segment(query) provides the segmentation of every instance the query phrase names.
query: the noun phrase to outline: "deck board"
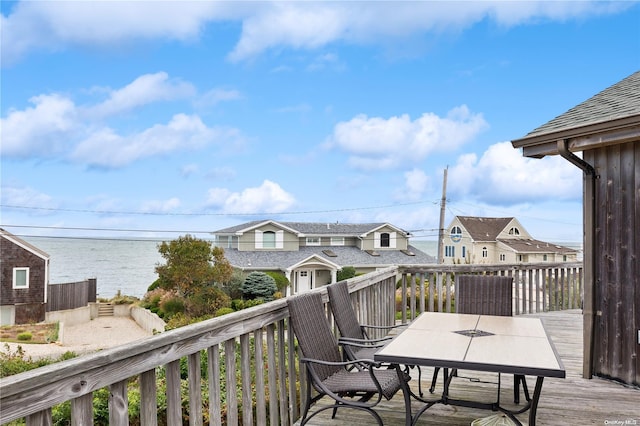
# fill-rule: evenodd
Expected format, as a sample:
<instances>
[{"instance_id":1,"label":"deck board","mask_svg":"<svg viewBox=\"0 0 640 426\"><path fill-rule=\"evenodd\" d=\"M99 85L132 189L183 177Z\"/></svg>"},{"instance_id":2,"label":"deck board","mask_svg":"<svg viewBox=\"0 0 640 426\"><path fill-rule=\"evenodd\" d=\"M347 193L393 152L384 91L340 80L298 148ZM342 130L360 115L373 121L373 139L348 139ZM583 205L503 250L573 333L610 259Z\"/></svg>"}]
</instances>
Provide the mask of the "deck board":
<instances>
[{"instance_id":1,"label":"deck board","mask_svg":"<svg viewBox=\"0 0 640 426\"><path fill-rule=\"evenodd\" d=\"M580 310L570 310L531 315L541 318L564 364L566 371L566 379L549 378L545 379L538 408L537 425L577 425L640 424L640 389L627 387L615 382L599 378L582 379L582 315ZM424 412L417 425L468 425L475 419L495 414L489 411L460 407L437 405ZM472 383L464 377L472 377L487 381L496 381L496 374L461 371L461 377L454 379L451 386L451 396L456 398L491 401L495 400L496 385L491 383ZM320 414L307 424L320 425L345 425L354 426L374 424L371 415L355 410L339 410L335 419L331 420L331 410ZM404 425L404 404L401 394L388 401L384 401L376 408L386 425ZM515 407L512 403L512 377L503 375L501 398L505 406ZM423 389L429 389L432 374L432 368L423 368ZM417 374L412 369L414 378L411 384L413 390L417 391ZM531 392L536 379L529 376L527 381ZM527 414L518 416L526 424ZM413 411L418 410L419 404L413 403ZM436 391L441 390L441 379Z\"/></svg>"}]
</instances>

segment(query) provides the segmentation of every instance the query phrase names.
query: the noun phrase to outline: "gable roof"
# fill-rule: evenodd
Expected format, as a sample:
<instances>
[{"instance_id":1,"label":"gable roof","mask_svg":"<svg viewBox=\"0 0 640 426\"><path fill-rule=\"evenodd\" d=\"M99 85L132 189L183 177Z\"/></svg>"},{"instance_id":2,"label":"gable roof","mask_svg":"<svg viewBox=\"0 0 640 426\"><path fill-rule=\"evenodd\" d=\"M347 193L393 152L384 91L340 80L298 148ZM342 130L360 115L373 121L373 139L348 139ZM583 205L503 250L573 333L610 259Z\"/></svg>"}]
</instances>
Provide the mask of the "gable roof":
<instances>
[{"instance_id":1,"label":"gable roof","mask_svg":"<svg viewBox=\"0 0 640 426\"><path fill-rule=\"evenodd\" d=\"M501 218L478 217L462 216L457 216L459 221L469 234L474 241L495 241L499 235L514 218L513 217Z\"/></svg>"},{"instance_id":2,"label":"gable roof","mask_svg":"<svg viewBox=\"0 0 640 426\"><path fill-rule=\"evenodd\" d=\"M363 251L356 247L346 246L331 246L331 255L326 253L326 247L305 246L295 251L239 251L235 249L224 249L225 258L230 262L232 266L244 269L279 269L283 271L298 265L306 259L313 257L324 259L327 264L333 264L342 267L349 266L358 267L375 266L379 267L395 265L407 265L435 263L435 258L410 245L407 251L414 255L409 255L400 250L383 250L377 251L375 256Z\"/></svg>"},{"instance_id":3,"label":"gable roof","mask_svg":"<svg viewBox=\"0 0 640 426\"><path fill-rule=\"evenodd\" d=\"M540 157L545 155L558 154L557 140L570 140L569 149L573 151L579 151L592 147L615 143L620 143L640 138L640 70L631 75L535 129L522 138L513 140L511 145L515 148L523 148L525 156Z\"/></svg>"},{"instance_id":4,"label":"gable roof","mask_svg":"<svg viewBox=\"0 0 640 426\"><path fill-rule=\"evenodd\" d=\"M4 238L9 241L17 245L41 258L45 260L49 260L50 258L49 254L40 249L24 240L7 231L0 227L0 238Z\"/></svg>"},{"instance_id":5,"label":"gable roof","mask_svg":"<svg viewBox=\"0 0 640 426\"><path fill-rule=\"evenodd\" d=\"M516 239L497 239L498 242L507 246L517 253L547 253L552 252L558 254L573 254L579 251L565 246L558 245L551 243L533 239L528 239L518 238Z\"/></svg>"},{"instance_id":6,"label":"gable roof","mask_svg":"<svg viewBox=\"0 0 640 426\"><path fill-rule=\"evenodd\" d=\"M386 223L365 223L359 224L319 222L279 222L270 220L264 221L253 221L212 232L213 234L224 235L236 235L244 233L267 224L272 224L288 230L301 236L329 235L352 236L363 236L386 226L390 227L404 234L408 234L407 232L393 225Z\"/></svg>"}]
</instances>

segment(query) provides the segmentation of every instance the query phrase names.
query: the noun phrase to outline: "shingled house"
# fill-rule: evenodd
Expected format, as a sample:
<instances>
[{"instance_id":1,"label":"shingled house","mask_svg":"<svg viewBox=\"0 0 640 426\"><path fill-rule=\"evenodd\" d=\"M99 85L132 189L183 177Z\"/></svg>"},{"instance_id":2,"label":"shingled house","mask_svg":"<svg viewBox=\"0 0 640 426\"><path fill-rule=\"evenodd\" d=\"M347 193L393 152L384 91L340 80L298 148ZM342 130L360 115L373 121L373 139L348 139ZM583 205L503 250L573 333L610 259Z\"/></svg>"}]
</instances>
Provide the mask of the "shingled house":
<instances>
[{"instance_id":1,"label":"shingled house","mask_svg":"<svg viewBox=\"0 0 640 426\"><path fill-rule=\"evenodd\" d=\"M234 267L244 271L280 271L289 279L291 285L288 291L293 294L335 282L337 273L342 268L348 266L354 267L358 273L365 273L389 266L434 263L435 259L409 244L409 233L393 225L385 223L352 224L328 223L280 222L272 220L250 222L212 232L216 240L216 245L225 249L225 256Z\"/></svg>"},{"instance_id":2,"label":"shingled house","mask_svg":"<svg viewBox=\"0 0 640 426\"><path fill-rule=\"evenodd\" d=\"M31 244L1 228L0 230L0 325L21 324L44 321L45 317L45 306L47 299L47 287L49 283L49 255Z\"/></svg>"},{"instance_id":3,"label":"shingled house","mask_svg":"<svg viewBox=\"0 0 640 426\"><path fill-rule=\"evenodd\" d=\"M444 248L443 264L474 264L556 262L568 262L577 260L578 250L567 247L534 239L526 230L517 219L512 217L498 218L462 216L456 216L447 229L447 234L443 242Z\"/></svg>"},{"instance_id":4,"label":"shingled house","mask_svg":"<svg viewBox=\"0 0 640 426\"><path fill-rule=\"evenodd\" d=\"M584 339L583 375L588 378L593 374L614 379L630 385L640 386L640 261L640 233L637 229L640 223L640 72L636 72L518 139L512 141L513 147L523 149L523 156L539 158L549 155L560 155L583 171L584 181ZM581 157L574 153L581 152Z\"/></svg>"}]
</instances>

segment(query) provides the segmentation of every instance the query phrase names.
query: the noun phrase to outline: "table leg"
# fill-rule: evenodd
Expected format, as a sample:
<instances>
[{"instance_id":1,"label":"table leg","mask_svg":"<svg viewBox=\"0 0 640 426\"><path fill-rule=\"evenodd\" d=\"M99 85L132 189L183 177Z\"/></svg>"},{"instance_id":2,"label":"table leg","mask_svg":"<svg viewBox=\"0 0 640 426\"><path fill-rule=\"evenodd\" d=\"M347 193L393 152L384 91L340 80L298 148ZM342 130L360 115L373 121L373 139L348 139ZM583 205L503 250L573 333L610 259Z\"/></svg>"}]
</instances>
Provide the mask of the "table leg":
<instances>
[{"instance_id":1,"label":"table leg","mask_svg":"<svg viewBox=\"0 0 640 426\"><path fill-rule=\"evenodd\" d=\"M529 426L535 426L535 421L537 409L543 383L544 377L538 376L536 382L534 392L532 398L530 402L529 417Z\"/></svg>"}]
</instances>

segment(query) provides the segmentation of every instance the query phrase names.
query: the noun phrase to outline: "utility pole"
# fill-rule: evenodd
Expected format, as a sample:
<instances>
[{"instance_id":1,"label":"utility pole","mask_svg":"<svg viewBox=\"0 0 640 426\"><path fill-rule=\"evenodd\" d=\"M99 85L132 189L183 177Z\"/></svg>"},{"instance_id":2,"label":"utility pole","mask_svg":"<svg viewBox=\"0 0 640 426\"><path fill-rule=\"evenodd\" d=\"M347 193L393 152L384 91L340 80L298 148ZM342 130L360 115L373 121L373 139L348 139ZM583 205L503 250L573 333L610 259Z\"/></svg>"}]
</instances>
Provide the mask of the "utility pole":
<instances>
[{"instance_id":1,"label":"utility pole","mask_svg":"<svg viewBox=\"0 0 640 426\"><path fill-rule=\"evenodd\" d=\"M445 213L446 201L446 189L447 181L448 165L444 170L443 183L442 196L440 206L441 207L440 212L439 230L438 239L438 254L437 263L440 264L444 263L444 235L445 231L444 226Z\"/></svg>"}]
</instances>

